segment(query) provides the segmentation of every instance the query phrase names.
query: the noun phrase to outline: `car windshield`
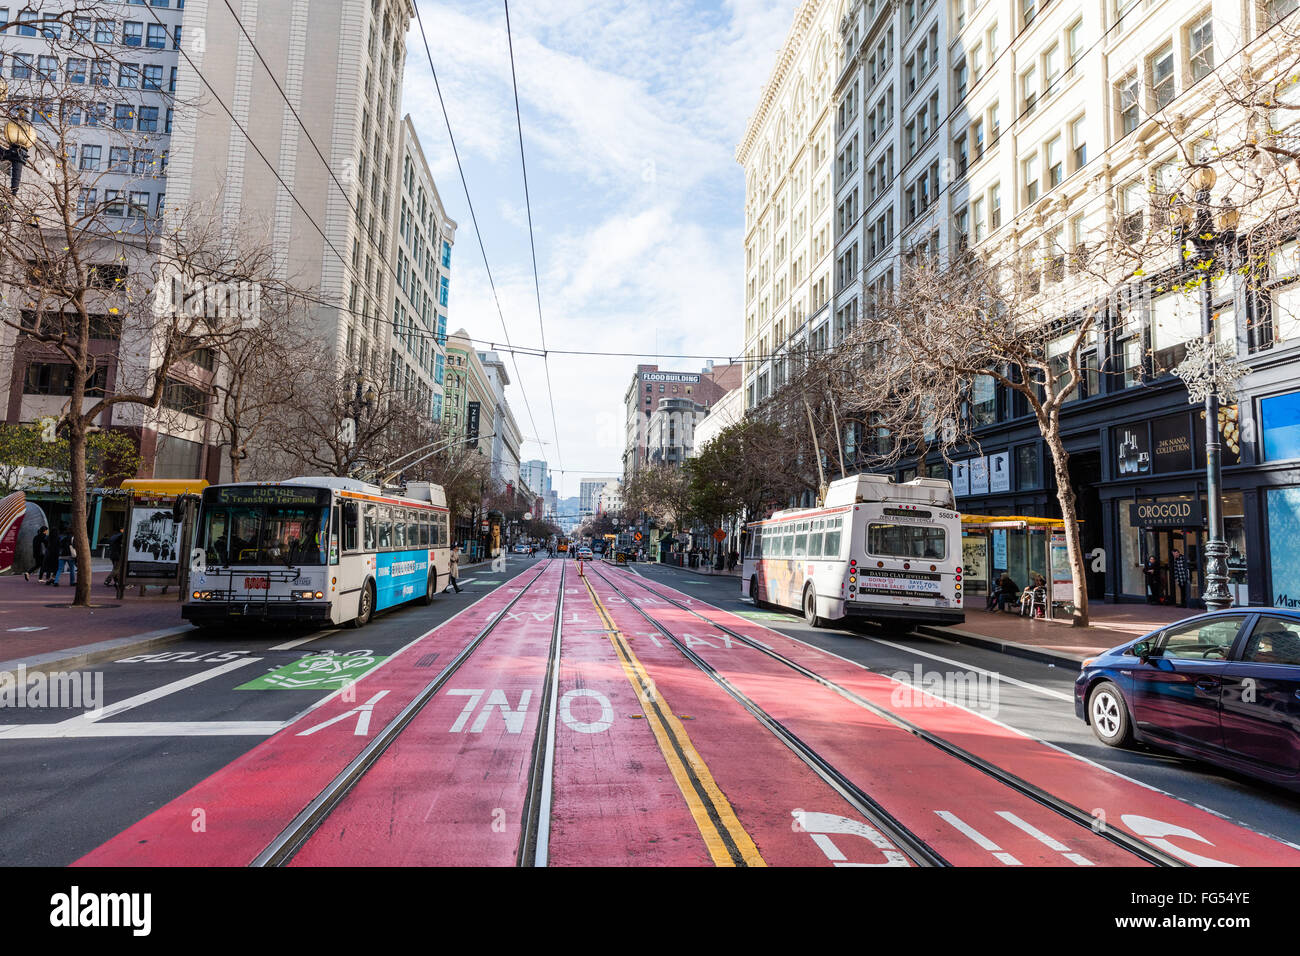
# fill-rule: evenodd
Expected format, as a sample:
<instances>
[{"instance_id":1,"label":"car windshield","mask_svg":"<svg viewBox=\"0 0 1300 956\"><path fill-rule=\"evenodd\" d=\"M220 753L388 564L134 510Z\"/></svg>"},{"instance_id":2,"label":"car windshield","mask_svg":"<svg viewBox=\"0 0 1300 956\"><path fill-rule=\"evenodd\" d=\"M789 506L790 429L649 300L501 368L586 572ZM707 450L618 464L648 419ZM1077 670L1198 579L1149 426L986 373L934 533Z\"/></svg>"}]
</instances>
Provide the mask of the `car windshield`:
<instances>
[{"instance_id":1,"label":"car windshield","mask_svg":"<svg viewBox=\"0 0 1300 956\"><path fill-rule=\"evenodd\" d=\"M322 565L326 563L325 545L328 508L321 506L291 507L218 507L204 509L200 538L208 565L235 566L277 565Z\"/></svg>"}]
</instances>

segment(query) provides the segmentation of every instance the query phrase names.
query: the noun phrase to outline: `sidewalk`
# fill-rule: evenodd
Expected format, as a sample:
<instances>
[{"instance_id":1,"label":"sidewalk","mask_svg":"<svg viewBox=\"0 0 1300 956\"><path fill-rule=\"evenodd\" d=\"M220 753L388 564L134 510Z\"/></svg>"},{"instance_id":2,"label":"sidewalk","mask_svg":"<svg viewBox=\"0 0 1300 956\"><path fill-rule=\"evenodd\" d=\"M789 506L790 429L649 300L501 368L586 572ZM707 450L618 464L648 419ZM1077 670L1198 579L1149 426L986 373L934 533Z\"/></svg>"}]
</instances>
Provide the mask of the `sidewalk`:
<instances>
[{"instance_id":1,"label":"sidewalk","mask_svg":"<svg viewBox=\"0 0 1300 956\"><path fill-rule=\"evenodd\" d=\"M693 568L688 565L677 565L671 562L636 562L636 564L652 564L663 567L705 576L740 577L740 565L734 571L716 571L712 567L702 568L698 567Z\"/></svg>"},{"instance_id":2,"label":"sidewalk","mask_svg":"<svg viewBox=\"0 0 1300 956\"><path fill-rule=\"evenodd\" d=\"M58 670L86 665L178 640L192 627L181 618L179 597L174 586L164 596L159 588L151 587L147 596L141 599L136 588L129 588L123 601L116 600L116 589L102 585L111 568L108 560L93 560L92 608L68 608L76 590L69 585L66 571L57 589L37 582L35 574L26 582L21 574L0 576L0 672L14 670L21 662L30 671L45 669Z\"/></svg>"},{"instance_id":3,"label":"sidewalk","mask_svg":"<svg viewBox=\"0 0 1300 956\"><path fill-rule=\"evenodd\" d=\"M920 627L922 632L1025 657L1073 666L1086 658L1166 625L1203 612L1199 610L1140 604L1112 604L1096 603L1089 606L1090 625L1087 629L1071 627L1068 619L1052 622L1005 613L987 612L979 608L966 607L966 621L960 625L944 627Z\"/></svg>"}]
</instances>

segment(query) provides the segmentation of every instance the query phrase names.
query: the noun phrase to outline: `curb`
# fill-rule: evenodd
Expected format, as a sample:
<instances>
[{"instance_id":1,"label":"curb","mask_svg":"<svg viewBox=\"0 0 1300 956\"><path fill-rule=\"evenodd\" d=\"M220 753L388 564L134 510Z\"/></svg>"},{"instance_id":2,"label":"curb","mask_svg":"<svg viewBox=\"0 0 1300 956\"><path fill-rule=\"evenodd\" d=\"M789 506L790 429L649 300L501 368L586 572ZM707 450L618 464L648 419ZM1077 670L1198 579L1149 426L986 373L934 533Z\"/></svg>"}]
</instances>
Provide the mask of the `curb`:
<instances>
[{"instance_id":1,"label":"curb","mask_svg":"<svg viewBox=\"0 0 1300 956\"><path fill-rule=\"evenodd\" d=\"M1005 654L1060 666L1065 665L1077 670L1081 667L1082 658L1069 653L1031 646L970 633L953 628L929 625L918 625L913 629L920 633L929 636L949 639L961 643ZM1104 648L1100 648L1096 653L1101 653Z\"/></svg>"},{"instance_id":2,"label":"curb","mask_svg":"<svg viewBox=\"0 0 1300 956\"><path fill-rule=\"evenodd\" d=\"M639 565L642 564L658 566L666 569L680 571L693 574L700 576L714 578L729 578L740 580L741 576L739 573L734 573L710 571L704 571L684 566L679 566L671 563L655 562L635 562Z\"/></svg>"},{"instance_id":3,"label":"curb","mask_svg":"<svg viewBox=\"0 0 1300 956\"><path fill-rule=\"evenodd\" d=\"M0 662L0 672L14 672L21 665L29 675L81 668L108 661L137 652L178 642L190 633L197 633L197 629L188 624L184 624L137 635L45 653L28 658Z\"/></svg>"}]
</instances>

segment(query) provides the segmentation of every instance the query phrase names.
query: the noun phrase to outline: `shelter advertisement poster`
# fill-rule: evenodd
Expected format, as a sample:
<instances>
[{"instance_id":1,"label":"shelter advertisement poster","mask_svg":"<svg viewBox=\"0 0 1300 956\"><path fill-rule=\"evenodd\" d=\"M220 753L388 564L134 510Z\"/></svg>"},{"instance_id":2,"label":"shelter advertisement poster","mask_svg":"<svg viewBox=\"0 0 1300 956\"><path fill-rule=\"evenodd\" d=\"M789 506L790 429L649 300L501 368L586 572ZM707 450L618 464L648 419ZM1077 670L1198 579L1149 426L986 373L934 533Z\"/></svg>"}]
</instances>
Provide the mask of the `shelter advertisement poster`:
<instances>
[{"instance_id":1,"label":"shelter advertisement poster","mask_svg":"<svg viewBox=\"0 0 1300 956\"><path fill-rule=\"evenodd\" d=\"M126 540L127 552L127 577L167 578L176 576L178 567L181 527L174 519L170 508L154 507L138 507L132 511L131 523Z\"/></svg>"},{"instance_id":2,"label":"shelter advertisement poster","mask_svg":"<svg viewBox=\"0 0 1300 956\"><path fill-rule=\"evenodd\" d=\"M1051 568L1052 601L1073 601L1073 579L1069 563L1065 533L1052 533L1049 545Z\"/></svg>"}]
</instances>

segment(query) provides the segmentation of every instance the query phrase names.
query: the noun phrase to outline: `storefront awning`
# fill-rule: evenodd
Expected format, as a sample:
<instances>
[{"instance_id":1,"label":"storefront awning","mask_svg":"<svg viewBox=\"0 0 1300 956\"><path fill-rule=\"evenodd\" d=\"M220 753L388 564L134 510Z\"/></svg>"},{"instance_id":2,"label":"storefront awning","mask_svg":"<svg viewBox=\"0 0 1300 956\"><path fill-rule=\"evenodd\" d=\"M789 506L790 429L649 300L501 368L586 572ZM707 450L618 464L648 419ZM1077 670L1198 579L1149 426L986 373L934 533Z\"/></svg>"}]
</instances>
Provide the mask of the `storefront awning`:
<instances>
[{"instance_id":1,"label":"storefront awning","mask_svg":"<svg viewBox=\"0 0 1300 956\"><path fill-rule=\"evenodd\" d=\"M1031 516L1002 516L961 514L961 523L964 530L1009 529L1023 530L1035 528L1049 528L1060 529L1064 528L1064 519Z\"/></svg>"},{"instance_id":2,"label":"storefront awning","mask_svg":"<svg viewBox=\"0 0 1300 956\"><path fill-rule=\"evenodd\" d=\"M137 496L143 497L150 496L173 497L185 494L200 494L209 484L205 479L129 479L123 481L120 487L122 491L128 491Z\"/></svg>"}]
</instances>

